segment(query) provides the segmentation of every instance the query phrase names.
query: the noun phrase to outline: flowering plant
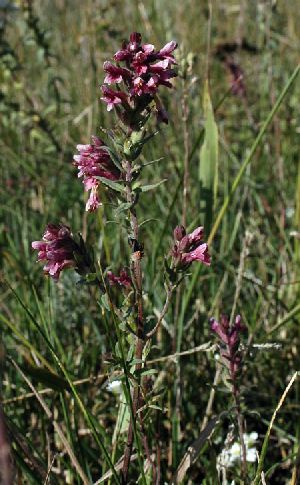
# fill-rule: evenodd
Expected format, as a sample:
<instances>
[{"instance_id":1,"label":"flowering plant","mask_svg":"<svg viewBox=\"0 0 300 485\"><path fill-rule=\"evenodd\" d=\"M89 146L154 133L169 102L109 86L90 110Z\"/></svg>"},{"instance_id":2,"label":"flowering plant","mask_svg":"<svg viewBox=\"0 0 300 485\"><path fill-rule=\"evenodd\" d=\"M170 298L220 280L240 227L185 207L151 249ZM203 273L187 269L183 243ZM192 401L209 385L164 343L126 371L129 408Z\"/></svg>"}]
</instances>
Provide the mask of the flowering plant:
<instances>
[{"instance_id":1,"label":"flowering plant","mask_svg":"<svg viewBox=\"0 0 300 485\"><path fill-rule=\"evenodd\" d=\"M177 46L173 40L157 51L152 44L143 44L141 35L135 32L131 34L130 38L114 56L115 63L106 60L103 67L105 75L101 99L106 103L108 112L114 108L123 129L110 130L111 147L98 137L93 135L90 144L78 144L74 164L78 170L78 177L82 178L85 191L90 191L86 206L88 212L96 211L102 204L99 193L100 184L106 189L109 196L114 198L118 206L118 213L125 213L127 236L131 251L131 258L128 263L129 272L123 268L117 276L108 268L102 273L102 281L81 235L77 243L69 227L63 224L48 224L42 240L33 242L31 247L38 251L38 261L47 261L43 271L57 281L62 271L72 268L80 274L83 282L88 284L96 282L107 299L106 303L122 321L116 328L117 347L111 350L111 361L114 370L119 369L125 398L131 410L131 418L128 425L126 444L122 461L122 482L127 483L134 441L137 450L141 454L141 439L144 443L145 453L149 452L144 433L140 436L138 428L143 429L144 412L141 408L146 405L145 390L150 380L142 376L148 372L145 368L145 346L157 332L170 303L172 294L182 280L176 276L177 272L184 273L195 260L210 266L210 257L207 244L203 242L203 227L199 227L187 235L184 226L177 226L174 231L174 242L171 252L171 265L165 277L166 283L166 301L155 326L147 333L143 297L143 275L141 262L144 254L140 233L137 210L140 193L152 190L156 185L143 185L138 179L142 170L142 164L136 161L144 146L153 136L145 131L145 123L154 115L157 123L168 121L167 113L159 98L160 87L172 87L170 80L177 75L173 67L176 63L173 53ZM120 308L108 289L111 285L123 292L124 298L123 304ZM170 272L174 276L169 280ZM114 90L109 86L115 84Z\"/></svg>"}]
</instances>

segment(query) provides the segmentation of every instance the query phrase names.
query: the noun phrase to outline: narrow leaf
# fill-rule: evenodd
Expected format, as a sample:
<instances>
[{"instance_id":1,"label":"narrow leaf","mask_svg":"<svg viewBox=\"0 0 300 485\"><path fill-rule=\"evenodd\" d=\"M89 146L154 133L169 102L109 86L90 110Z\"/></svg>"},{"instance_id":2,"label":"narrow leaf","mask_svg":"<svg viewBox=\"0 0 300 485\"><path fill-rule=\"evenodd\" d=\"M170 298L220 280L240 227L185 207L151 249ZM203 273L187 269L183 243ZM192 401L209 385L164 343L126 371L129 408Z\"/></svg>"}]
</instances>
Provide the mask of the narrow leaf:
<instances>
[{"instance_id":1,"label":"narrow leaf","mask_svg":"<svg viewBox=\"0 0 300 485\"><path fill-rule=\"evenodd\" d=\"M167 181L167 179L163 179L165 180L162 180L154 184L147 185L140 187L140 188L142 192L146 192L152 190L156 188Z\"/></svg>"},{"instance_id":2,"label":"narrow leaf","mask_svg":"<svg viewBox=\"0 0 300 485\"><path fill-rule=\"evenodd\" d=\"M94 177L99 180L100 180L103 184L116 191L122 193L125 191L125 187L120 183L113 181L104 177Z\"/></svg>"},{"instance_id":3,"label":"narrow leaf","mask_svg":"<svg viewBox=\"0 0 300 485\"><path fill-rule=\"evenodd\" d=\"M202 209L205 214L205 219L204 223L206 228L210 227L212 219L212 209L216 201L218 178L218 129L214 117L214 113L210 97L208 82L206 79L204 89L203 108L205 121L204 124L204 141L200 150L199 167L199 179L201 187L200 192Z\"/></svg>"}]
</instances>

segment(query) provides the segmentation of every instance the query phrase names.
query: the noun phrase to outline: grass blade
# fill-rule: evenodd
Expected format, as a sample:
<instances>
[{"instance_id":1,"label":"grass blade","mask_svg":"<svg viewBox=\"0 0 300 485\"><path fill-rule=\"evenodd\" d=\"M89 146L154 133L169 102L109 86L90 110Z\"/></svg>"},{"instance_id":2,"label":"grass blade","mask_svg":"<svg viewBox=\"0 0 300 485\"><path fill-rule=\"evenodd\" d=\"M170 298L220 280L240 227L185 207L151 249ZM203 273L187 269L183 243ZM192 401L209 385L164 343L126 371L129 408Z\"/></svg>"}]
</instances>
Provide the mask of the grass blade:
<instances>
[{"instance_id":1,"label":"grass blade","mask_svg":"<svg viewBox=\"0 0 300 485\"><path fill-rule=\"evenodd\" d=\"M264 461L267 451L271 430L275 420L278 412L282 406L286 397L296 378L298 374L297 370L293 375L285 389L273 414L266 434L264 440L257 470L256 475L251 485L258 485L261 478L261 474L263 470Z\"/></svg>"}]
</instances>

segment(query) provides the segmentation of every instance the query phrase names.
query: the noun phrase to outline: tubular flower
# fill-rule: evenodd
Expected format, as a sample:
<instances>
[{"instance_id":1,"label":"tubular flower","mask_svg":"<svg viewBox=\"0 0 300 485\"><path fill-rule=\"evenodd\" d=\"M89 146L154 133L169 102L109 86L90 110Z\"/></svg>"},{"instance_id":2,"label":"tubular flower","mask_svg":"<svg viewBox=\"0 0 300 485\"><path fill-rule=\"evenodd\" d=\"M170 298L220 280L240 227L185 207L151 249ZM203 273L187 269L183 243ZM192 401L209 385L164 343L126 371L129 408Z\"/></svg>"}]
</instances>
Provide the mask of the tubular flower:
<instances>
[{"instance_id":1,"label":"tubular flower","mask_svg":"<svg viewBox=\"0 0 300 485\"><path fill-rule=\"evenodd\" d=\"M72 234L68 226L61 224L57 225L53 224L48 224L45 231L42 241L36 241L32 242L32 248L38 251L38 261L47 261L43 271L57 281L60 275L60 272L65 269L71 267L76 267L76 262L74 257L74 253L77 249L77 245L73 238Z\"/></svg>"},{"instance_id":2,"label":"tubular flower","mask_svg":"<svg viewBox=\"0 0 300 485\"><path fill-rule=\"evenodd\" d=\"M111 89L104 85L103 85L101 89L102 89L103 97L100 99L107 103L107 111L111 111L114 107L115 105L125 103L127 99L127 94L120 91L115 91Z\"/></svg>"},{"instance_id":3,"label":"tubular flower","mask_svg":"<svg viewBox=\"0 0 300 485\"><path fill-rule=\"evenodd\" d=\"M122 269L120 272L120 275L118 276L112 273L111 271L107 272L107 276L110 284L111 286L118 285L126 287L130 287L132 284L131 278L130 277L127 273L126 270Z\"/></svg>"},{"instance_id":4,"label":"tubular flower","mask_svg":"<svg viewBox=\"0 0 300 485\"><path fill-rule=\"evenodd\" d=\"M123 42L122 48L114 54L114 59L118 65L108 61L104 63L104 70L106 74L102 88L103 95L102 100L107 103L107 110L109 111L116 105L122 105L125 111L141 112L153 99L155 104L159 103L157 95L160 86L172 87L170 79L176 76L176 72L171 68L176 62L173 53L177 46L176 42L172 41L166 44L162 49L158 50L151 44L142 44L142 35L134 31L130 36L129 42ZM123 88L115 91L105 86L112 84L119 84L123 81ZM166 116L160 118L160 120L167 122ZM119 63L124 63L125 67L120 67ZM159 111L160 106L157 106L157 111ZM126 116L123 116L123 120L126 120Z\"/></svg>"},{"instance_id":5,"label":"tubular flower","mask_svg":"<svg viewBox=\"0 0 300 485\"><path fill-rule=\"evenodd\" d=\"M107 148L102 140L93 135L91 144L83 145L77 145L78 154L73 156L74 164L79 169L78 177L83 177L83 183L86 191L91 190L90 195L86 205L86 210L91 212L96 210L101 204L98 193L98 188L100 184L98 177L102 177L114 181L120 179L120 172L113 163L110 156Z\"/></svg>"},{"instance_id":6,"label":"tubular flower","mask_svg":"<svg viewBox=\"0 0 300 485\"><path fill-rule=\"evenodd\" d=\"M219 322L213 318L210 319L211 328L217 335L222 344L221 352L221 356L226 366L229 370L232 378L234 378L236 374L239 370L241 365L241 357L239 351L240 337L240 333L246 330L241 321L241 316L237 314L234 324L230 326L228 317L226 315L222 315Z\"/></svg>"},{"instance_id":7,"label":"tubular flower","mask_svg":"<svg viewBox=\"0 0 300 485\"><path fill-rule=\"evenodd\" d=\"M174 266L179 269L184 269L190 265L194 261L200 261L204 264L209 266L211 262L210 256L208 252L208 245L205 243L201 243L203 236L203 227L199 227L195 229L192 233L186 235L186 229L182 226L177 226L174 231L174 239L175 241L171 253L173 257Z\"/></svg>"}]
</instances>

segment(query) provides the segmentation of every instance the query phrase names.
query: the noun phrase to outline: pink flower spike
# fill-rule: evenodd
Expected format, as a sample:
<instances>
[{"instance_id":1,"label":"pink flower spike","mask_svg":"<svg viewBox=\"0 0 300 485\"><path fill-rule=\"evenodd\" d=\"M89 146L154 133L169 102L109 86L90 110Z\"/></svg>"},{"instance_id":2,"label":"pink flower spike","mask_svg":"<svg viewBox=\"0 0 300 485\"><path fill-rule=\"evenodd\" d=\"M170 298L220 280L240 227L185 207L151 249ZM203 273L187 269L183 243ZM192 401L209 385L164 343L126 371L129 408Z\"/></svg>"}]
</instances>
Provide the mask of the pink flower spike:
<instances>
[{"instance_id":1,"label":"pink flower spike","mask_svg":"<svg viewBox=\"0 0 300 485\"><path fill-rule=\"evenodd\" d=\"M239 348L240 344L240 333L242 329L240 316L238 315L236 318L235 323L231 325L228 317L222 314L221 318L220 323L213 318L210 319L211 328L218 336L221 342L219 349L223 362L227 368L229 372L231 379L234 380L237 374L241 368L242 360L242 355Z\"/></svg>"},{"instance_id":2,"label":"pink flower spike","mask_svg":"<svg viewBox=\"0 0 300 485\"><path fill-rule=\"evenodd\" d=\"M101 204L99 199L97 190L100 183L99 177L115 181L119 179L121 175L120 171L116 167L111 159L108 149L102 140L95 136L92 136L92 143L88 145L76 145L79 150L79 154L74 155L74 165L79 169L78 177L83 177L83 183L86 191L90 190L92 191L86 205L86 210L90 212L95 211Z\"/></svg>"},{"instance_id":3,"label":"pink flower spike","mask_svg":"<svg viewBox=\"0 0 300 485\"><path fill-rule=\"evenodd\" d=\"M212 331L213 331L219 336L222 341L226 344L228 343L228 337L226 333L222 327L222 325L213 318L210 319L211 327Z\"/></svg>"},{"instance_id":4,"label":"pink flower spike","mask_svg":"<svg viewBox=\"0 0 300 485\"><path fill-rule=\"evenodd\" d=\"M68 227L62 224L57 225L53 224L48 224L44 233L42 241L36 241L32 242L32 248L38 251L38 261L46 261L47 263L44 267L44 272L55 279L57 281L62 270L68 267L76 266L74 255L74 253L78 248Z\"/></svg>"},{"instance_id":5,"label":"pink flower spike","mask_svg":"<svg viewBox=\"0 0 300 485\"><path fill-rule=\"evenodd\" d=\"M124 124L128 125L133 130L135 123L140 123L140 113L145 112L145 108L154 100L156 105L156 113L158 122L168 123L168 115L164 108L157 105L157 93L162 85L172 89L171 79L177 75L175 71L171 69L171 65L176 64L173 53L178 44L172 40L159 50L156 50L153 44L147 43L142 44L142 37L140 33L134 32L130 35L129 41L124 41L120 50L115 53L114 59L118 64L107 61L104 64L105 77L104 84L120 83L124 80L124 92L109 90L105 85L102 87L103 95L101 99L107 103L107 110L111 111L115 106L119 104L123 105L126 113L118 111L117 114ZM118 65L124 63L122 67Z\"/></svg>"},{"instance_id":6,"label":"pink flower spike","mask_svg":"<svg viewBox=\"0 0 300 485\"><path fill-rule=\"evenodd\" d=\"M174 240L175 240L171 253L174 259L173 263L174 263L176 268L180 270L184 269L188 266L194 261L201 261L204 265L210 266L211 260L208 250L208 245L205 243L201 244L203 233L203 227L201 226L197 228L190 234L186 234L186 229L182 226L177 226L174 231Z\"/></svg>"}]
</instances>

